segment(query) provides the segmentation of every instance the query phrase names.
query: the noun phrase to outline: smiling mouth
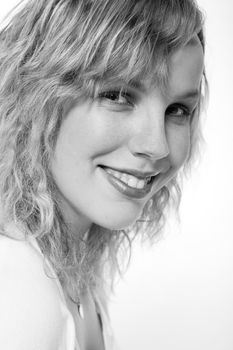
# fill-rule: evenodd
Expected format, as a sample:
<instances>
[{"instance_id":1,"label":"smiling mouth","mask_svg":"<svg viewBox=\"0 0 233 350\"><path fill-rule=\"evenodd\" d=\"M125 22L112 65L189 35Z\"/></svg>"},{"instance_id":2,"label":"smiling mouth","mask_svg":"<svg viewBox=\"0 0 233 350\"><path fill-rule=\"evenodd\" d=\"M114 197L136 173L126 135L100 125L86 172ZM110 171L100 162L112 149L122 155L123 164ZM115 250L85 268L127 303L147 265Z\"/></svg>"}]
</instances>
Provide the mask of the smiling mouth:
<instances>
[{"instance_id":1,"label":"smiling mouth","mask_svg":"<svg viewBox=\"0 0 233 350\"><path fill-rule=\"evenodd\" d=\"M140 178L134 175L124 172L110 168L109 168L105 166L101 166L107 173L113 176L118 179L126 185L132 188L138 189L142 189L146 187L147 185L152 183L155 176L140 177Z\"/></svg>"},{"instance_id":2,"label":"smiling mouth","mask_svg":"<svg viewBox=\"0 0 233 350\"><path fill-rule=\"evenodd\" d=\"M111 185L119 192L125 196L129 198L136 199L141 199L148 195L152 190L154 186L155 180L158 179L160 174L153 176L141 178L137 178L136 176L126 173L104 166L99 166L104 176Z\"/></svg>"}]
</instances>

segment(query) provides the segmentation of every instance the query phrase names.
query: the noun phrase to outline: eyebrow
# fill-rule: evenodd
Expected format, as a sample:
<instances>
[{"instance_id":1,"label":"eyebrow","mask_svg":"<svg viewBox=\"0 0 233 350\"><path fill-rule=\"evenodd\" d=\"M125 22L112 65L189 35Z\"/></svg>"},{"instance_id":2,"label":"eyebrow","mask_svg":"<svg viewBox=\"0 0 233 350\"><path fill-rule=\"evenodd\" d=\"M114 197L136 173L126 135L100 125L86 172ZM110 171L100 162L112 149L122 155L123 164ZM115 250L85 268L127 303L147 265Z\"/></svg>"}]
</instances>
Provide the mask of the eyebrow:
<instances>
[{"instance_id":1,"label":"eyebrow","mask_svg":"<svg viewBox=\"0 0 233 350\"><path fill-rule=\"evenodd\" d=\"M200 96L200 91L197 89L193 90L191 90L182 94L175 96L176 99L198 99Z\"/></svg>"},{"instance_id":2,"label":"eyebrow","mask_svg":"<svg viewBox=\"0 0 233 350\"><path fill-rule=\"evenodd\" d=\"M138 80L131 80L128 85L129 85L129 86L142 91L145 91L146 89L143 83Z\"/></svg>"},{"instance_id":3,"label":"eyebrow","mask_svg":"<svg viewBox=\"0 0 233 350\"><path fill-rule=\"evenodd\" d=\"M133 78L132 80L131 78L128 82L124 82L125 86L126 86L133 89L143 92L146 92L147 90L147 86L146 88L145 82L138 79Z\"/></svg>"},{"instance_id":4,"label":"eyebrow","mask_svg":"<svg viewBox=\"0 0 233 350\"><path fill-rule=\"evenodd\" d=\"M174 97L177 99L198 99L200 97L200 93L199 89L196 89L188 91L183 94L180 94ZM131 80L129 84L126 84L129 86L136 89L141 91L144 92L146 91L146 89L145 85L141 82L137 80Z\"/></svg>"},{"instance_id":5,"label":"eyebrow","mask_svg":"<svg viewBox=\"0 0 233 350\"><path fill-rule=\"evenodd\" d=\"M194 89L174 96L174 99L179 100L184 100L188 99L197 100L200 98L200 91L197 87L197 89ZM147 90L144 83L139 80L135 79L131 79L128 83L123 82L123 83L124 85L139 91L144 92ZM120 82L119 81L119 85L123 84Z\"/></svg>"}]
</instances>

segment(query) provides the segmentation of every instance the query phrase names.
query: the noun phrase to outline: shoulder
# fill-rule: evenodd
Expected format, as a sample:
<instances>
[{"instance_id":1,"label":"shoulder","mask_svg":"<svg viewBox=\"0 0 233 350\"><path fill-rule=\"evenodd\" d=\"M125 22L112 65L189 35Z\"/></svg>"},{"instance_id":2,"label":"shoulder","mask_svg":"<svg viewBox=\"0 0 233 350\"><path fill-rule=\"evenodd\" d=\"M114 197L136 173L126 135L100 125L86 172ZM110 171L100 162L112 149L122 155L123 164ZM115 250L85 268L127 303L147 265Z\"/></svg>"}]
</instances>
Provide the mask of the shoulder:
<instances>
[{"instance_id":1,"label":"shoulder","mask_svg":"<svg viewBox=\"0 0 233 350\"><path fill-rule=\"evenodd\" d=\"M58 343L63 333L64 319L59 291L55 280L47 276L44 269L43 258L29 242L25 241L19 241L6 237L0 235L0 337L0 347L6 350L33 349L54 350L60 348Z\"/></svg>"}]
</instances>

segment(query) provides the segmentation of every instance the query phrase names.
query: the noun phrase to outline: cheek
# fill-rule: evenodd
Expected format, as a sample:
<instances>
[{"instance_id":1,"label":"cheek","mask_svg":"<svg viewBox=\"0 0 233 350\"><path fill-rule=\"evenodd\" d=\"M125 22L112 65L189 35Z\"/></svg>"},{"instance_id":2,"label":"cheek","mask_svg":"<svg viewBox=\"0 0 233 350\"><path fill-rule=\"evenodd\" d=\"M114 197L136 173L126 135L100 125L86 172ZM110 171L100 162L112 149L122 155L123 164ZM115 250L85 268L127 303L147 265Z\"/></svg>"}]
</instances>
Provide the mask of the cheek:
<instances>
[{"instance_id":1,"label":"cheek","mask_svg":"<svg viewBox=\"0 0 233 350\"><path fill-rule=\"evenodd\" d=\"M85 140L86 148L85 153L89 152L89 156L92 158L98 157L104 155L110 154L115 151L122 147L126 143L127 139L127 128L117 120L116 115L114 119L102 112L102 114L98 112L92 117L91 121L88 126L88 135Z\"/></svg>"},{"instance_id":2,"label":"cheek","mask_svg":"<svg viewBox=\"0 0 233 350\"><path fill-rule=\"evenodd\" d=\"M115 145L119 143L119 133L116 133L116 128L113 128L110 124L103 121L97 114L92 115L81 115L78 119L77 116L71 115L64 125L58 141L59 151L60 154L66 154L67 158L75 159L75 163L79 164L79 162L91 158L95 157L95 155L111 151L111 149L115 147Z\"/></svg>"},{"instance_id":3,"label":"cheek","mask_svg":"<svg viewBox=\"0 0 233 350\"><path fill-rule=\"evenodd\" d=\"M180 129L176 132L172 132L172 130L169 134L168 140L170 152L170 158L173 169L178 170L185 162L190 152L190 130L189 126L185 127L180 127Z\"/></svg>"}]
</instances>

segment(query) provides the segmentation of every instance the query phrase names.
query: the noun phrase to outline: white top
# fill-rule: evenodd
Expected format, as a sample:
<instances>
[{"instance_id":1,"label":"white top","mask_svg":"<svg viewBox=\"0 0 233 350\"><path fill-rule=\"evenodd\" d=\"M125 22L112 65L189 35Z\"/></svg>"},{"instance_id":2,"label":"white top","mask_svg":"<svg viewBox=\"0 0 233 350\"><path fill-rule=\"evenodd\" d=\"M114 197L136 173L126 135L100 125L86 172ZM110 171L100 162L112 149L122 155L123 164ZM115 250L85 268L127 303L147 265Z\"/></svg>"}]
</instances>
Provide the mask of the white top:
<instances>
[{"instance_id":1,"label":"white top","mask_svg":"<svg viewBox=\"0 0 233 350\"><path fill-rule=\"evenodd\" d=\"M50 277L46 275L44 267L44 257L36 240L33 236L29 236L28 241L22 240L23 234L13 223L6 226L7 231L16 233L15 237L19 237L21 240L13 239L0 235L0 348L4 346L4 350L80 350L74 318L67 305L61 284L54 270L46 258L45 260L48 268ZM95 295L95 300L101 316L103 327L103 334L105 350L117 350L117 347L110 324L106 306L99 296Z\"/></svg>"}]
</instances>

